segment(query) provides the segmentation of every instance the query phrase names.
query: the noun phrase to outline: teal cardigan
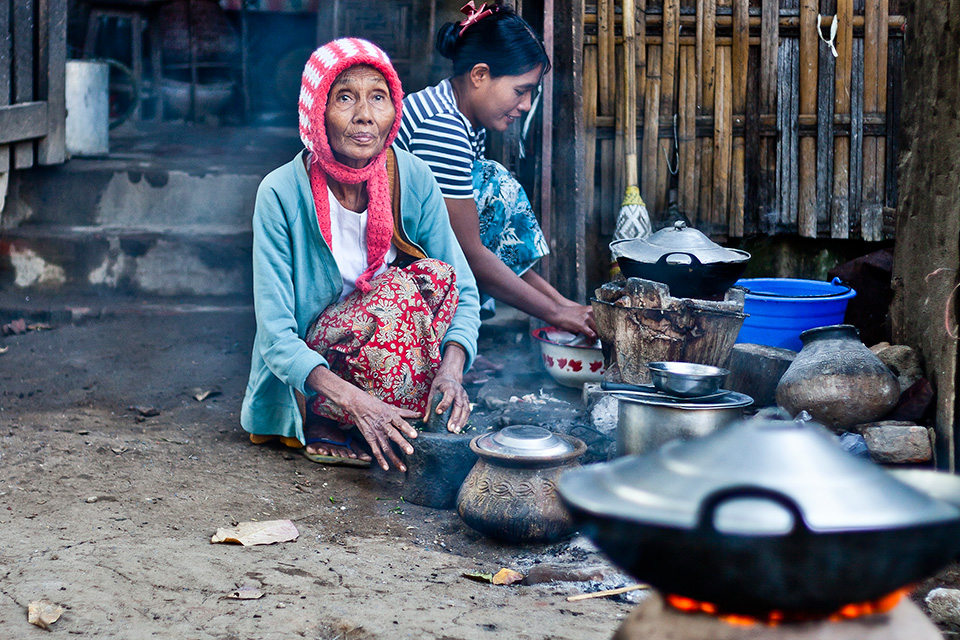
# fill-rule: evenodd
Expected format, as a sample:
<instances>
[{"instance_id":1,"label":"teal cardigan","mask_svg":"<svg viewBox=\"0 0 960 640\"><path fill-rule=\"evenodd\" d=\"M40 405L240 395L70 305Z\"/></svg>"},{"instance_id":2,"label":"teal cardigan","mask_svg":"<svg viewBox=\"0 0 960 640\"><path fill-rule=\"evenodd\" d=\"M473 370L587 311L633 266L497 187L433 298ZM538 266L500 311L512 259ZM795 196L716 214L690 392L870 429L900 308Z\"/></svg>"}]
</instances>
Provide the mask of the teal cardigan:
<instances>
[{"instance_id":1,"label":"teal cardigan","mask_svg":"<svg viewBox=\"0 0 960 640\"><path fill-rule=\"evenodd\" d=\"M282 435L304 441L302 420L297 406L294 389L309 397L315 393L304 385L309 374L316 366L329 366L324 357L305 344L306 330L325 308L337 301L342 291L342 279L332 253L320 231L310 184L303 162L303 151L288 163L268 174L259 186L253 219L253 287L256 321L256 334L253 346L251 368L240 417L242 427L249 433ZM400 188L402 225L405 236L428 256L454 266L460 302L442 343L456 342L467 351L467 369L475 358L479 324L479 296L476 282L451 227L441 192L428 166L418 158L395 147Z\"/></svg>"}]
</instances>

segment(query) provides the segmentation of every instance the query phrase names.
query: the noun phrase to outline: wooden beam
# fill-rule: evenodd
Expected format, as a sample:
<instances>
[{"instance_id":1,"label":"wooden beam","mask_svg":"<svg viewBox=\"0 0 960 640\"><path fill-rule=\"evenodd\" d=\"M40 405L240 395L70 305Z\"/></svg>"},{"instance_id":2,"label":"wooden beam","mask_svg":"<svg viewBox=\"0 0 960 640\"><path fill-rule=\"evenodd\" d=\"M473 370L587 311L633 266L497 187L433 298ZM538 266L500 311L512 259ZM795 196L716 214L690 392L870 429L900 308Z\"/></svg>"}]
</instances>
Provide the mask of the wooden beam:
<instances>
[{"instance_id":1,"label":"wooden beam","mask_svg":"<svg viewBox=\"0 0 960 640\"><path fill-rule=\"evenodd\" d=\"M0 107L0 145L43 137L46 133L48 124L48 107L46 102L31 102L10 106Z\"/></svg>"},{"instance_id":2,"label":"wooden beam","mask_svg":"<svg viewBox=\"0 0 960 640\"><path fill-rule=\"evenodd\" d=\"M553 254L552 271L553 283L563 295L580 302L586 302L586 244L584 166L584 144L585 135L582 88L583 68L583 24L584 0L554 0L554 93L557 109L565 115L554 120L553 144L554 148L552 181L554 202L563 202L564 209L563 224L555 227L549 240Z\"/></svg>"}]
</instances>

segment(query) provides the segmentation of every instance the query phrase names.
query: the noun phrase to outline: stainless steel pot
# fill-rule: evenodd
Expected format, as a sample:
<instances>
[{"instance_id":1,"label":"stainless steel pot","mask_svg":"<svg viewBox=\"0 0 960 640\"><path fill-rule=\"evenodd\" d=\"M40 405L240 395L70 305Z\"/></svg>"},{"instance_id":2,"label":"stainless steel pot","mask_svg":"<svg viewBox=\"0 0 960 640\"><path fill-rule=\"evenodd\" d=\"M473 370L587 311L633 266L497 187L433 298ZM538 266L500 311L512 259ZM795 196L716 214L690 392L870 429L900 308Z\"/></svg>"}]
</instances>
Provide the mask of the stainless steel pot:
<instances>
[{"instance_id":1,"label":"stainless steel pot","mask_svg":"<svg viewBox=\"0 0 960 640\"><path fill-rule=\"evenodd\" d=\"M662 394L639 392L624 392L612 394L618 399L617 455L638 454L653 450L673 440L686 440L707 435L742 417L744 408L752 405L753 399L744 394L730 391L719 395L712 395L703 400L666 397Z\"/></svg>"},{"instance_id":2,"label":"stainless steel pot","mask_svg":"<svg viewBox=\"0 0 960 640\"><path fill-rule=\"evenodd\" d=\"M908 485L873 463L847 454L824 428L813 423L756 419L742 421L696 441L671 443L654 452L573 470L562 477L557 491L579 522L581 531L593 538L609 557L635 577L669 593L709 602L729 612L762 613L773 611L831 613L847 603L872 601L932 574L960 553L960 509L938 498L958 495L957 484L937 479L919 479Z\"/></svg>"}]
</instances>

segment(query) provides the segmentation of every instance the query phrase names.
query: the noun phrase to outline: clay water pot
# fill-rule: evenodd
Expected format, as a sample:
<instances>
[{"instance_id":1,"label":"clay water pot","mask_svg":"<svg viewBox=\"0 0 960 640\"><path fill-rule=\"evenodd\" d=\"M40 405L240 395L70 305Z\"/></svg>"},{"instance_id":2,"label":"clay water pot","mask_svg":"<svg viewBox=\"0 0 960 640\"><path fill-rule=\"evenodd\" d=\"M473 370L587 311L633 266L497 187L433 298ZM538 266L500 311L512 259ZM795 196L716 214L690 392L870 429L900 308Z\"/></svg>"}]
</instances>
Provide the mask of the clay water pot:
<instances>
[{"instance_id":1,"label":"clay water pot","mask_svg":"<svg viewBox=\"0 0 960 640\"><path fill-rule=\"evenodd\" d=\"M879 419L892 410L899 400L900 389L897 377L860 341L858 329L851 325L832 325L807 330L800 334L803 347L778 384L776 392L777 404L794 416L804 409L816 420L840 433L855 425Z\"/></svg>"},{"instance_id":2,"label":"clay water pot","mask_svg":"<svg viewBox=\"0 0 960 640\"><path fill-rule=\"evenodd\" d=\"M512 542L549 542L561 539L573 533L573 521L561 503L555 489L559 476L568 469L579 466L577 460L586 450L586 445L577 438L553 433L539 426L515 425L494 433L479 435L471 441L470 448L479 458L462 485L457 498L457 509L464 522L484 535Z\"/></svg>"}]
</instances>

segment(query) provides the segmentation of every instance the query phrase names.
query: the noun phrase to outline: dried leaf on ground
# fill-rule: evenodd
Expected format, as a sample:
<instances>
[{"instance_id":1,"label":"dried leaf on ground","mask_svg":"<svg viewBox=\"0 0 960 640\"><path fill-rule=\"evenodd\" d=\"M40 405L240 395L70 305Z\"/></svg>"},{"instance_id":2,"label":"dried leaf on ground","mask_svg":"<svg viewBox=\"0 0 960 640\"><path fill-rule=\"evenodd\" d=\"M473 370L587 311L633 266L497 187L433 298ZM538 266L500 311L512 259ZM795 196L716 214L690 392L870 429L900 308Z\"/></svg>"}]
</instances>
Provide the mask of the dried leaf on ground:
<instances>
[{"instance_id":1,"label":"dried leaf on ground","mask_svg":"<svg viewBox=\"0 0 960 640\"><path fill-rule=\"evenodd\" d=\"M54 326L44 323L36 323L27 325L27 329L31 331L35 331L52 330Z\"/></svg>"},{"instance_id":2,"label":"dried leaf on ground","mask_svg":"<svg viewBox=\"0 0 960 640\"><path fill-rule=\"evenodd\" d=\"M9 349L9 347L0 347L0 355L5 354Z\"/></svg>"},{"instance_id":3,"label":"dried leaf on ground","mask_svg":"<svg viewBox=\"0 0 960 640\"><path fill-rule=\"evenodd\" d=\"M246 546L272 544L279 542L295 541L299 535L297 528L290 520L273 520L260 522L240 522L236 527L219 528L216 533L211 539L211 543L237 543Z\"/></svg>"},{"instance_id":4,"label":"dried leaf on ground","mask_svg":"<svg viewBox=\"0 0 960 640\"><path fill-rule=\"evenodd\" d=\"M243 586L231 592L224 597L228 599L249 600L262 598L264 594L260 591L253 587Z\"/></svg>"},{"instance_id":5,"label":"dried leaf on ground","mask_svg":"<svg viewBox=\"0 0 960 640\"><path fill-rule=\"evenodd\" d=\"M471 580L478 582L491 583L493 579L493 574L476 571L474 572L466 572L462 574L462 576Z\"/></svg>"},{"instance_id":6,"label":"dried leaf on ground","mask_svg":"<svg viewBox=\"0 0 960 640\"><path fill-rule=\"evenodd\" d=\"M522 581L525 575L507 568L501 568L496 574L492 576L491 583L495 585L510 585Z\"/></svg>"},{"instance_id":7,"label":"dried leaf on ground","mask_svg":"<svg viewBox=\"0 0 960 640\"><path fill-rule=\"evenodd\" d=\"M47 629L60 618L63 613L64 609L60 606L46 600L32 601L28 606L28 622L43 629Z\"/></svg>"},{"instance_id":8,"label":"dried leaf on ground","mask_svg":"<svg viewBox=\"0 0 960 640\"><path fill-rule=\"evenodd\" d=\"M144 417L154 417L160 415L160 410L154 407L142 406L138 406L134 407L130 407L129 409L135 411Z\"/></svg>"},{"instance_id":9,"label":"dried leaf on ground","mask_svg":"<svg viewBox=\"0 0 960 640\"><path fill-rule=\"evenodd\" d=\"M201 402L208 398L219 396L222 392L218 388L206 389L196 387L190 390L190 395L199 402Z\"/></svg>"},{"instance_id":10,"label":"dried leaf on ground","mask_svg":"<svg viewBox=\"0 0 960 640\"><path fill-rule=\"evenodd\" d=\"M19 335L27 332L28 328L24 319L18 319L4 325L0 329L0 335Z\"/></svg>"}]
</instances>

